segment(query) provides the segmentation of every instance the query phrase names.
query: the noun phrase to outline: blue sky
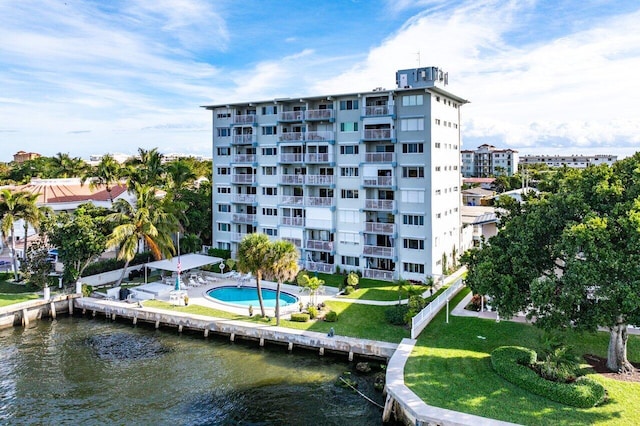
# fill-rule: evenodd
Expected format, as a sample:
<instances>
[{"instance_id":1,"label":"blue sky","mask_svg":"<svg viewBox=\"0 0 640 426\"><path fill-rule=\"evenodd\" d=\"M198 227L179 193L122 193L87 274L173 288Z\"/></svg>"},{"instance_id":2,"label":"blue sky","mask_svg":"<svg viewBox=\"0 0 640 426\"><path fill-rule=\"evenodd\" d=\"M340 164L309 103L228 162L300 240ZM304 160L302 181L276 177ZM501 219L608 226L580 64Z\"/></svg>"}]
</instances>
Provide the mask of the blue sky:
<instances>
[{"instance_id":1,"label":"blue sky","mask_svg":"<svg viewBox=\"0 0 640 426\"><path fill-rule=\"evenodd\" d=\"M522 153L559 154L615 153L624 157L640 149L640 26L640 1L579 0L535 1L443 0L335 1L131 0L123 1L49 0L0 0L0 161L9 161L17 150L34 151L48 156L63 151L79 157L104 153L135 153L138 147L158 148L165 153L180 152L211 155L211 117L200 105L307 95L346 93L378 87L394 88L395 70L433 64L449 72L450 91L472 102L462 109L463 148L472 149L484 142L517 149Z\"/></svg>"}]
</instances>

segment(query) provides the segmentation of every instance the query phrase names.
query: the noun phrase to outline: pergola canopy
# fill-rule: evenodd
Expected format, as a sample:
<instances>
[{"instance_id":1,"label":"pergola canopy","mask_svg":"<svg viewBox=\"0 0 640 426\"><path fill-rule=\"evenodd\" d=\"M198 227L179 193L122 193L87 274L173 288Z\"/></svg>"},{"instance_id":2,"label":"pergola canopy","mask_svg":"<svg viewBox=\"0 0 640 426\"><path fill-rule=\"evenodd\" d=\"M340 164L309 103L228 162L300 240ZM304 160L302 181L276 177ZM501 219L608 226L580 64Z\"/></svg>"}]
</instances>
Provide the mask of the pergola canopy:
<instances>
[{"instance_id":1,"label":"pergola canopy","mask_svg":"<svg viewBox=\"0 0 640 426\"><path fill-rule=\"evenodd\" d=\"M198 268L205 265L220 263L223 259L216 257L198 254L184 254L186 255L176 256L170 259L161 260L147 263L146 266L150 268L178 272L178 261L179 259L181 264L180 271L186 271L192 269Z\"/></svg>"}]
</instances>

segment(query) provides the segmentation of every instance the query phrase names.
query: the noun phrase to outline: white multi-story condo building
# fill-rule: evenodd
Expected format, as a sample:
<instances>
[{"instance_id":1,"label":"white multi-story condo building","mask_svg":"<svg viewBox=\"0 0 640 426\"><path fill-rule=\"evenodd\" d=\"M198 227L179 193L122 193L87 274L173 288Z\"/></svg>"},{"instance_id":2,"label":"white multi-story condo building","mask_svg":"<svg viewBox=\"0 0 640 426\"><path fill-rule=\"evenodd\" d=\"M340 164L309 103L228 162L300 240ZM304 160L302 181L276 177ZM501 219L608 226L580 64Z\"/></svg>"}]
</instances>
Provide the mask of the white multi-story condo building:
<instances>
[{"instance_id":1,"label":"white multi-story condo building","mask_svg":"<svg viewBox=\"0 0 640 426\"><path fill-rule=\"evenodd\" d=\"M560 155L523 155L520 161L524 164L545 164L551 167L561 167L565 166L575 168L585 168L590 165L595 165L606 164L610 166L617 161L617 155L568 155L564 156Z\"/></svg>"},{"instance_id":2,"label":"white multi-story condo building","mask_svg":"<svg viewBox=\"0 0 640 426\"><path fill-rule=\"evenodd\" d=\"M485 177L502 175L511 176L517 173L519 160L518 151L510 149L499 149L492 145L487 144L483 144L475 150L461 150L462 170L463 177Z\"/></svg>"},{"instance_id":3,"label":"white multi-story condo building","mask_svg":"<svg viewBox=\"0 0 640 426\"><path fill-rule=\"evenodd\" d=\"M400 278L423 280L428 275L440 275L460 251L461 226L460 107L467 101L444 90L448 76L435 66L397 71L398 88L390 90L380 88L367 92L279 99L205 106L213 114L213 235L214 245L235 252L239 241L248 233L261 232L272 237L291 241L300 249L302 266L311 271L359 270L366 277L390 280Z\"/></svg>"}]
</instances>

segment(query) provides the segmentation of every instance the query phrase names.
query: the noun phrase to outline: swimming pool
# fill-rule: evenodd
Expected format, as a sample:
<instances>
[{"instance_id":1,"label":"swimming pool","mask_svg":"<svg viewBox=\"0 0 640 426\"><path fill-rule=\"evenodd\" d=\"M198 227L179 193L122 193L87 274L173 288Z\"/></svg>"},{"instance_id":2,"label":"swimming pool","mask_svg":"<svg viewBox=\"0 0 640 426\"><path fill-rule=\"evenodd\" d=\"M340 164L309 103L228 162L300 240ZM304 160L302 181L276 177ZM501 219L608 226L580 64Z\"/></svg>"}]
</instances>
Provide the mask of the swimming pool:
<instances>
[{"instance_id":1,"label":"swimming pool","mask_svg":"<svg viewBox=\"0 0 640 426\"><path fill-rule=\"evenodd\" d=\"M257 292L255 287L243 287L221 286L208 291L207 296L220 302L237 305L259 307L259 302ZM275 308L276 300L276 290L264 289L261 290L265 308ZM292 305L298 303L298 297L281 291L280 296L280 307Z\"/></svg>"}]
</instances>

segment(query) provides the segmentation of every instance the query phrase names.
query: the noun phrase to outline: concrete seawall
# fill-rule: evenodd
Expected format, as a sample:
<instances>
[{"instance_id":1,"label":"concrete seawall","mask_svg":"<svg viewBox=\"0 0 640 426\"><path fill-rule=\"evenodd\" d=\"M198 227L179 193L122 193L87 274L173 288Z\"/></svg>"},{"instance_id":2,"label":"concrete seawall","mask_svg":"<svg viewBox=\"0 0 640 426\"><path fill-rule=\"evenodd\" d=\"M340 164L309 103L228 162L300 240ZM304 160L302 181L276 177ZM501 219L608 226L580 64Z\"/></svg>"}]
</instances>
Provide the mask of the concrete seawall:
<instances>
[{"instance_id":1,"label":"concrete seawall","mask_svg":"<svg viewBox=\"0 0 640 426\"><path fill-rule=\"evenodd\" d=\"M150 308L140 308L136 305L120 302L107 301L88 297L74 299L75 309L96 316L98 313L112 319L123 318L131 320L134 325L141 321L154 324L156 328L165 327L177 328L179 333L185 330L201 331L205 337L212 333L228 336L231 342L238 338L256 341L262 346L268 343L284 345L291 351L295 347L317 350L321 356L327 351L346 354L349 360L353 360L355 356L366 358L389 360L399 345L386 342L336 335L330 337L323 333L258 324L234 320L214 318L205 316L166 311Z\"/></svg>"},{"instance_id":2,"label":"concrete seawall","mask_svg":"<svg viewBox=\"0 0 640 426\"><path fill-rule=\"evenodd\" d=\"M50 317L54 318L61 313L73 313L73 300L80 296L73 293L69 295L60 295L52 297L48 300L40 299L27 301L3 307L0 308L0 328L4 328L22 325L27 326L34 321L46 317Z\"/></svg>"}]
</instances>

